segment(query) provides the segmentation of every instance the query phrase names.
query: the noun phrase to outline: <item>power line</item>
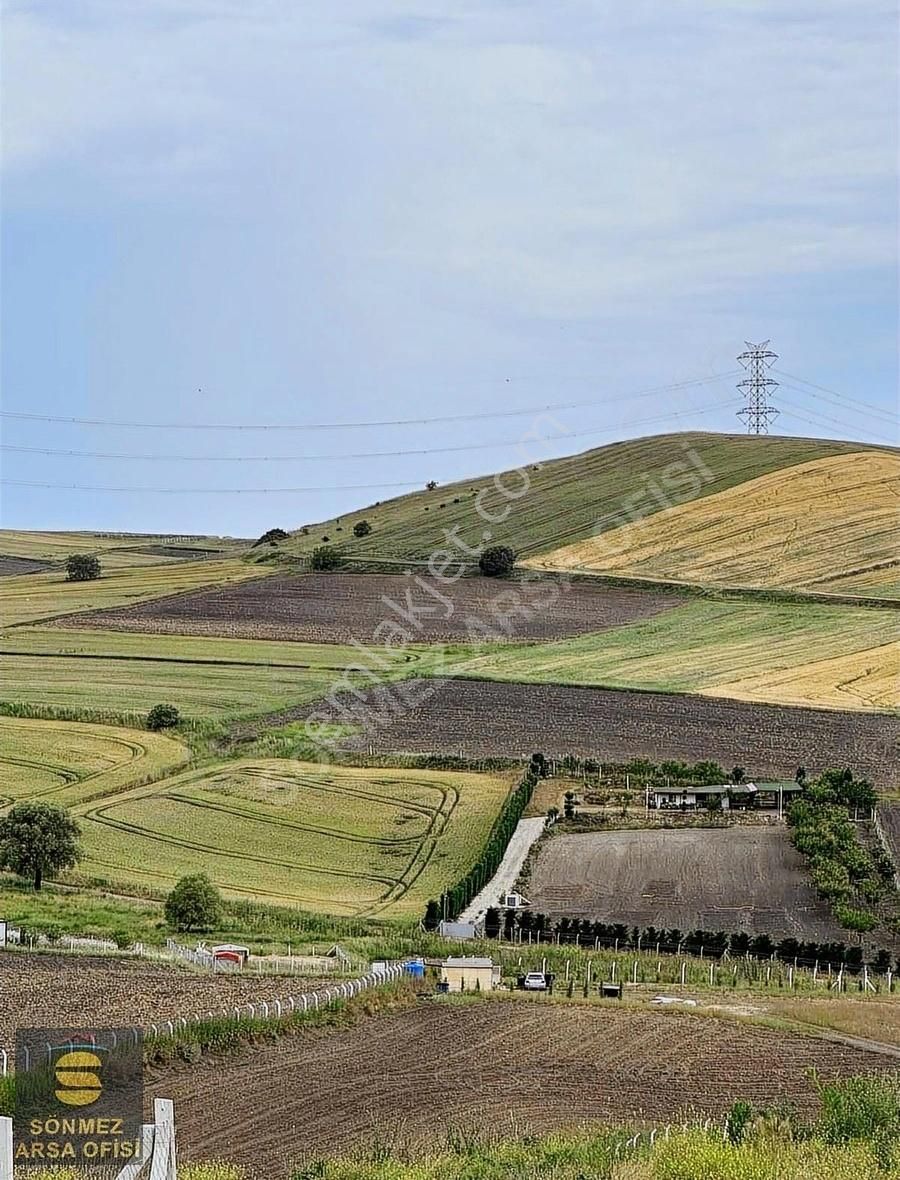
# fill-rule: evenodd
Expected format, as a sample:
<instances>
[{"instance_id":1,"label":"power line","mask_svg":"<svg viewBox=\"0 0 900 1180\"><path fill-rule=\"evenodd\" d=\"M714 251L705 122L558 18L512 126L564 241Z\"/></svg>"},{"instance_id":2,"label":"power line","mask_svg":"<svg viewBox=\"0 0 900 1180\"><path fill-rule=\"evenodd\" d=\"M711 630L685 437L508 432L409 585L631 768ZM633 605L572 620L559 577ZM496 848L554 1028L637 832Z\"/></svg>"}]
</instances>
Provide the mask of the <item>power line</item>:
<instances>
[{"instance_id":1,"label":"power line","mask_svg":"<svg viewBox=\"0 0 900 1180\"><path fill-rule=\"evenodd\" d=\"M275 423L265 424L154 422L140 422L63 416L16 411L0 410L0 417L21 420L135 429L232 430L236 431L271 430L337 430L388 426L421 425L516 417L558 410L603 406L615 401L627 401L699 385L703 385L733 376L733 371L659 386L611 398L551 404L514 410L499 410L474 413L402 419L327 423Z\"/></svg>"},{"instance_id":2,"label":"power line","mask_svg":"<svg viewBox=\"0 0 900 1180\"><path fill-rule=\"evenodd\" d=\"M821 393L831 394L845 402L857 405L872 413L882 415L892 421L896 418L889 411L862 400L854 398L839 391L810 382L805 379L778 369L779 375L786 377L791 381L798 382L802 385L816 390Z\"/></svg>"},{"instance_id":3,"label":"power line","mask_svg":"<svg viewBox=\"0 0 900 1180\"><path fill-rule=\"evenodd\" d=\"M246 456L147 454L58 449L4 444L0 445L1 452L37 454L50 456L141 461L208 462L296 462L319 461L337 462L347 459L362 459L440 454L523 446L530 442L585 438L608 433L614 428L605 427L597 430L574 432L565 431L538 439L515 439L442 447L364 452L347 452L339 454L310 454L290 456ZM701 414L724 408L733 403L729 400L709 406L680 412L684 414ZM634 425L666 420L674 415L667 414L630 423Z\"/></svg>"},{"instance_id":4,"label":"power line","mask_svg":"<svg viewBox=\"0 0 900 1180\"><path fill-rule=\"evenodd\" d=\"M786 407L782 412L786 416L806 423L815 427L820 427L824 424L835 425L845 430L855 430L867 435L872 439L887 446L896 446L895 442L885 439L881 436L857 426L852 426L847 423L811 410L806 411L807 416Z\"/></svg>"},{"instance_id":5,"label":"power line","mask_svg":"<svg viewBox=\"0 0 900 1180\"><path fill-rule=\"evenodd\" d=\"M896 417L885 411L881 411L874 407L870 408L863 408L854 404L848 404L836 398L831 397L820 391L814 392L790 381L781 380L780 389L790 389L809 398L814 398L844 411L867 418L877 423L892 424L896 423Z\"/></svg>"},{"instance_id":6,"label":"power line","mask_svg":"<svg viewBox=\"0 0 900 1180\"><path fill-rule=\"evenodd\" d=\"M39 488L58 490L72 490L96 492L217 495L262 494L297 494L346 491L423 488L425 481L319 486L304 486L288 488L172 488L99 486L75 484L59 484L36 481L2 478L0 485ZM638 426L678 418L718 412L730 404L730 400L705 407L635 420L627 425ZM539 442L547 442L607 434L616 431L620 427L609 427L594 431L562 434L543 439L519 440L519 444L524 446ZM462 476L452 482L464 482L466 478L478 478ZM528 462L537 462L534 458L529 457Z\"/></svg>"}]
</instances>

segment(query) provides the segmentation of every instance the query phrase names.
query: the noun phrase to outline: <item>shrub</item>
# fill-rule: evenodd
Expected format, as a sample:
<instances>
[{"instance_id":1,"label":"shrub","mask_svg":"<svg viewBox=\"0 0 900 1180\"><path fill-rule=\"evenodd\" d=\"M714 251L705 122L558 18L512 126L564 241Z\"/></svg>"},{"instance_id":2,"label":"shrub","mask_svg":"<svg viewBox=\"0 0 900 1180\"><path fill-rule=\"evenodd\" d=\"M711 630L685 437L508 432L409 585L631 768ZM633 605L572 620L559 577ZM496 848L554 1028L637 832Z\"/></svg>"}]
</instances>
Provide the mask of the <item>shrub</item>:
<instances>
[{"instance_id":1,"label":"shrub","mask_svg":"<svg viewBox=\"0 0 900 1180\"><path fill-rule=\"evenodd\" d=\"M479 570L484 576L497 577L506 576L512 572L516 561L516 554L510 547L501 545L487 547L482 553L479 559Z\"/></svg>"},{"instance_id":2,"label":"shrub","mask_svg":"<svg viewBox=\"0 0 900 1180\"><path fill-rule=\"evenodd\" d=\"M148 714L146 724L148 729L156 731L177 726L180 720L180 716L178 708L171 704L161 703L152 707Z\"/></svg>"},{"instance_id":3,"label":"shrub","mask_svg":"<svg viewBox=\"0 0 900 1180\"><path fill-rule=\"evenodd\" d=\"M268 530L255 541L252 547L254 548L266 544L274 544L289 539L289 534L285 530L276 527Z\"/></svg>"},{"instance_id":4,"label":"shrub","mask_svg":"<svg viewBox=\"0 0 900 1180\"><path fill-rule=\"evenodd\" d=\"M66 572L66 580L78 582L92 580L99 578L101 574L101 564L97 556L81 554L73 554L68 557L65 564Z\"/></svg>"},{"instance_id":5,"label":"shrub","mask_svg":"<svg viewBox=\"0 0 900 1180\"><path fill-rule=\"evenodd\" d=\"M312 553L310 559L310 566L312 570L319 571L329 571L341 567L342 561L338 553L333 548L323 545L315 548Z\"/></svg>"},{"instance_id":6,"label":"shrub","mask_svg":"<svg viewBox=\"0 0 900 1180\"><path fill-rule=\"evenodd\" d=\"M356 537L363 537L369 535L372 531L371 526L367 520L360 520L353 525L353 535Z\"/></svg>"},{"instance_id":7,"label":"shrub","mask_svg":"<svg viewBox=\"0 0 900 1180\"><path fill-rule=\"evenodd\" d=\"M182 877L166 898L164 910L166 920L170 926L179 931L207 930L216 926L221 919L222 911L222 900L219 892L205 873Z\"/></svg>"}]
</instances>

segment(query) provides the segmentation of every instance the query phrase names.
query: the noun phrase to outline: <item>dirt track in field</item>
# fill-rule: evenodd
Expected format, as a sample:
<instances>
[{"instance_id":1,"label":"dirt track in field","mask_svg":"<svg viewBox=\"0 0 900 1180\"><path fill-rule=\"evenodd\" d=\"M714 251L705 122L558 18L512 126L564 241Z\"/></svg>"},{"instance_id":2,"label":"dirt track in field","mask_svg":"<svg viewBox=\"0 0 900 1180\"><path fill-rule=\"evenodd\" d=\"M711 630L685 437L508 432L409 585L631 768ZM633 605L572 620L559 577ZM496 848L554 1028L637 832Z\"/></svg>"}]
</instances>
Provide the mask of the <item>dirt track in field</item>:
<instances>
[{"instance_id":1,"label":"dirt track in field","mask_svg":"<svg viewBox=\"0 0 900 1180\"><path fill-rule=\"evenodd\" d=\"M61 623L67 627L90 627L129 631L251 638L287 641L385 643L387 628L372 636L380 624L392 623L406 632L405 642L427 642L490 638L490 631L501 638L548 640L604 630L654 616L684 601L676 595L573 583L564 590L553 578L522 582L470 577L448 586L422 578L442 596L436 597L411 578L397 575L357 574L312 574L305 576L272 576L232 586L177 595L132 606L68 616ZM392 643L401 642L395 631Z\"/></svg>"},{"instance_id":2,"label":"dirt track in field","mask_svg":"<svg viewBox=\"0 0 900 1180\"><path fill-rule=\"evenodd\" d=\"M542 846L532 869L528 893L535 911L557 917L569 916L661 928L723 930L818 941L847 938L812 887L801 856L792 846L784 827L740 826L726 829L688 830L648 829L554 836Z\"/></svg>"},{"instance_id":3,"label":"dirt track in field","mask_svg":"<svg viewBox=\"0 0 900 1180\"><path fill-rule=\"evenodd\" d=\"M387 752L440 752L478 757L497 756L524 757L537 750L559 757L569 752L619 764L634 758L695 760L712 759L727 767L742 765L750 778L793 777L798 764L814 773L831 766L851 766L856 774L872 776L879 787L897 785L900 779L898 760L900 717L759 704L687 695L608 690L552 685L531 685L458 679L439 681L412 680L355 697L340 698L338 709L328 701L312 707L318 718L361 724L375 722L353 742L356 748ZM278 716L284 720L312 712L308 706Z\"/></svg>"},{"instance_id":4,"label":"dirt track in field","mask_svg":"<svg viewBox=\"0 0 900 1180\"><path fill-rule=\"evenodd\" d=\"M121 1027L141 1026L231 1009L239 1005L262 1000L282 999L324 986L297 976L287 977L199 973L189 969L148 960L97 956L0 951L0 1047L12 1051L16 1027L57 1027L78 1026Z\"/></svg>"},{"instance_id":5,"label":"dirt track in field","mask_svg":"<svg viewBox=\"0 0 900 1180\"><path fill-rule=\"evenodd\" d=\"M616 1009L500 999L459 1005L423 1001L407 1012L376 1017L343 1031L314 1030L232 1058L206 1058L197 1066L171 1070L151 1082L152 1092L175 1099L180 1159L227 1158L252 1166L253 1176L283 1178L297 1158L339 1154L374 1140L400 1145L445 1141L449 1131L500 1131L508 1135L545 1132L595 1121L667 1121L687 1108L719 1116L739 1097L762 1106L785 1100L804 1110L814 1107L814 1089L807 1072L814 1066L822 1078L894 1069L896 1058L830 1042L712 1017L620 1007Z\"/></svg>"}]
</instances>

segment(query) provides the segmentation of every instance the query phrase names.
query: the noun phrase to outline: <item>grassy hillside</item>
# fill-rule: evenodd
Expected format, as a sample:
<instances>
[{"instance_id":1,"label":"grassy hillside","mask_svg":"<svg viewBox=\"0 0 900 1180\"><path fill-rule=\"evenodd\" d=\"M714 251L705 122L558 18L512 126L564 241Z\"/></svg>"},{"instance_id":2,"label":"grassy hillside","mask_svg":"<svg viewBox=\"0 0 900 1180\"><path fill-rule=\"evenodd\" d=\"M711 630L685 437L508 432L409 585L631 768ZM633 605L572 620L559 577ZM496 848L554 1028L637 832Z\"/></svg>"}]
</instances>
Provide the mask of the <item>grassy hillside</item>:
<instances>
[{"instance_id":1,"label":"grassy hillside","mask_svg":"<svg viewBox=\"0 0 900 1180\"><path fill-rule=\"evenodd\" d=\"M655 618L610 631L549 643L506 647L454 664L454 674L500 680L694 692L741 699L853 709L888 709L900 707L898 647L896 641L900 624L895 610L859 607L707 601L699 598Z\"/></svg>"},{"instance_id":2,"label":"grassy hillside","mask_svg":"<svg viewBox=\"0 0 900 1180\"><path fill-rule=\"evenodd\" d=\"M541 568L592 570L659 579L734 586L803 587L825 590L876 572L875 588L900 586L898 548L900 512L900 454L869 450L807 462L764 475L701 499L665 509L637 526L630 525L545 553L531 562Z\"/></svg>"},{"instance_id":3,"label":"grassy hillside","mask_svg":"<svg viewBox=\"0 0 900 1180\"><path fill-rule=\"evenodd\" d=\"M546 463L538 471L523 458L530 482L527 493L512 501L497 492L490 474L371 505L342 518L308 526L308 532L298 532L282 547L286 552L307 553L326 538L352 558L425 559L446 544L444 530L458 528L460 537L469 544L478 544L487 528L493 541L509 544L524 556L541 553L616 527L628 519L629 500L639 511L652 514L667 506L711 495L785 467L866 450L862 444L772 436L764 437L688 432L621 442ZM353 523L365 518L373 529L367 537L353 538ZM515 495L522 487L522 479L511 473L507 485ZM476 510L477 501L497 522L486 522Z\"/></svg>"},{"instance_id":4,"label":"grassy hillside","mask_svg":"<svg viewBox=\"0 0 900 1180\"><path fill-rule=\"evenodd\" d=\"M124 567L107 569L99 579L85 582L68 582L62 569L56 568L39 573L0 578L0 628L82 611L119 606L183 591L224 584L249 577L259 577L264 570L257 565L230 558L194 561L168 561L137 565L130 561Z\"/></svg>"}]
</instances>

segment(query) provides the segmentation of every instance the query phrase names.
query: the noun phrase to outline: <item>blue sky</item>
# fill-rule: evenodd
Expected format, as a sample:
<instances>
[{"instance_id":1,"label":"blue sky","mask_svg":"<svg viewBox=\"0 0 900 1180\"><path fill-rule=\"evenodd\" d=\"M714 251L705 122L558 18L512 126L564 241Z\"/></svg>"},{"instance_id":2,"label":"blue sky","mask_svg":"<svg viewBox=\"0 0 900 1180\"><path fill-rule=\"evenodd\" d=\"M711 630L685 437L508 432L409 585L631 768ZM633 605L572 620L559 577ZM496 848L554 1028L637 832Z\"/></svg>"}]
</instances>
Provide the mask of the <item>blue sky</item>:
<instances>
[{"instance_id":1,"label":"blue sky","mask_svg":"<svg viewBox=\"0 0 900 1180\"><path fill-rule=\"evenodd\" d=\"M465 414L575 401L596 403L555 414L563 433L541 449L548 456L669 428L739 429L733 360L745 341L770 338L785 371L838 392L827 401L808 388L783 388L778 433L890 440L897 385L896 6L880 0L635 0L467 0L399 3L321 0L7 0L3 16L2 399L4 411L157 423L320 423ZM440 482L511 465L529 417L332 431L137 429L2 419L2 444L2 468L4 480L145 489L137 493L3 486L3 525L254 535L271 526L293 527L390 495L388 490L233 495L207 490ZM348 453L477 446L475 450L381 458L347 458ZM162 456L154 460L43 455L40 450ZM624 395L708 376L708 383L631 399Z\"/></svg>"}]
</instances>

